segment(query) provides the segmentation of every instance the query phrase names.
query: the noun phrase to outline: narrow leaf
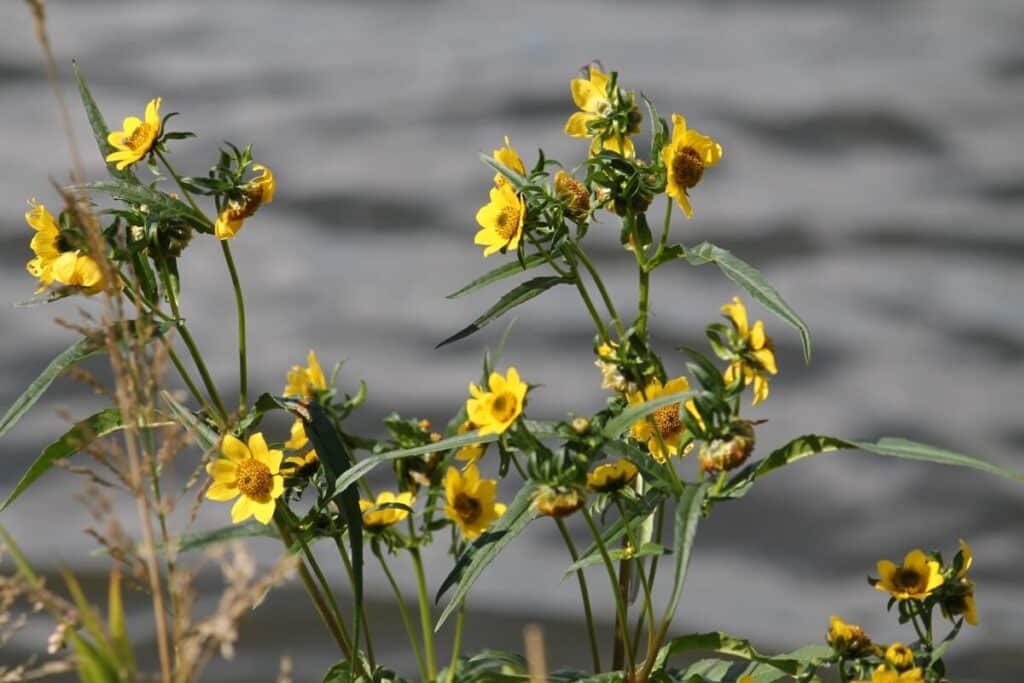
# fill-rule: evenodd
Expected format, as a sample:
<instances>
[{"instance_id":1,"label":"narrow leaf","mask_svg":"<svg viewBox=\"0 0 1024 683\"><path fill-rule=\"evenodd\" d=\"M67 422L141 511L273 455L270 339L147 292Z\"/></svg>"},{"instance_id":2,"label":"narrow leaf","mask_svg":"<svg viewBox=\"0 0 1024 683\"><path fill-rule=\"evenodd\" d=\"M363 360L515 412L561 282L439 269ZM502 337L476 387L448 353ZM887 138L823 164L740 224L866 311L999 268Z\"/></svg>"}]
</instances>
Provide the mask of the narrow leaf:
<instances>
[{"instance_id":1,"label":"narrow leaf","mask_svg":"<svg viewBox=\"0 0 1024 683\"><path fill-rule=\"evenodd\" d=\"M545 291L557 285L571 283L571 279L558 276L544 276L531 279L519 285L500 298L498 302L466 327L439 343L435 348L439 348L448 344L462 339L471 335L510 310L538 296Z\"/></svg>"},{"instance_id":2,"label":"narrow leaf","mask_svg":"<svg viewBox=\"0 0 1024 683\"><path fill-rule=\"evenodd\" d=\"M514 538L519 535L536 515L531 504L535 488L527 484L521 489L500 518L465 551L439 589L435 601L436 603L451 587L455 586L455 590L435 626L435 631L439 630L446 620L459 606L483 571Z\"/></svg>"},{"instance_id":3,"label":"narrow leaf","mask_svg":"<svg viewBox=\"0 0 1024 683\"><path fill-rule=\"evenodd\" d=\"M0 507L0 511L4 510L57 462L70 456L83 449L97 439L124 428L119 409L110 408L102 411L78 422L59 439L45 448L32 464Z\"/></svg>"},{"instance_id":4,"label":"narrow leaf","mask_svg":"<svg viewBox=\"0 0 1024 683\"><path fill-rule=\"evenodd\" d=\"M102 114L89 89L83 74L76 63L73 63L73 70L76 78L80 96L95 139L104 162L107 156L115 150L108 141L109 130ZM109 175L128 183L138 184L139 182L132 171L127 168L118 171L115 163L107 163Z\"/></svg>"},{"instance_id":5,"label":"narrow leaf","mask_svg":"<svg viewBox=\"0 0 1024 683\"><path fill-rule=\"evenodd\" d=\"M117 199L133 203L146 205L150 214L163 220L174 219L180 219L186 221L202 232L212 233L213 227L204 215L185 203L149 186L118 180L113 181L102 181L83 184L83 188L106 193Z\"/></svg>"},{"instance_id":6,"label":"narrow leaf","mask_svg":"<svg viewBox=\"0 0 1024 683\"><path fill-rule=\"evenodd\" d=\"M886 437L874 443L864 442L850 442L853 447L874 454L969 468L975 469L1018 481L1024 481L1024 473L1006 469L975 457L900 438Z\"/></svg>"},{"instance_id":7,"label":"narrow leaf","mask_svg":"<svg viewBox=\"0 0 1024 683\"><path fill-rule=\"evenodd\" d=\"M208 425L200 420L190 411L173 397L167 390L161 391L161 395L173 416L177 419L179 423L189 431L196 440L198 446L205 452L213 451L219 447L220 435Z\"/></svg>"},{"instance_id":8,"label":"narrow leaf","mask_svg":"<svg viewBox=\"0 0 1024 683\"><path fill-rule=\"evenodd\" d=\"M681 597L688 569L690 556L697 529L699 517L707 487L707 483L699 485L686 485L681 496L677 499L674 520L674 540L673 544L674 562L674 570L673 587L664 612L668 617L663 623L659 640L665 636Z\"/></svg>"},{"instance_id":9,"label":"narrow leaf","mask_svg":"<svg viewBox=\"0 0 1024 683\"><path fill-rule=\"evenodd\" d=\"M757 269L735 256L730 252L708 242L703 243L687 249L686 258L692 265L701 265L707 263L715 263L726 276L735 282L755 299L795 328L799 333L806 362L811 362L811 341L809 328L794 310L785 302L781 296Z\"/></svg>"},{"instance_id":10,"label":"narrow leaf","mask_svg":"<svg viewBox=\"0 0 1024 683\"><path fill-rule=\"evenodd\" d=\"M178 552L185 552L199 549L238 539L257 537L278 538L272 527L250 520L246 522L215 529L181 536L178 543Z\"/></svg>"},{"instance_id":11,"label":"narrow leaf","mask_svg":"<svg viewBox=\"0 0 1024 683\"><path fill-rule=\"evenodd\" d=\"M620 548L609 549L608 554L612 560L630 559L648 556L669 554L671 551L655 543L645 543L639 550ZM602 563L604 558L599 554L584 556L571 565L562 576L563 581L571 575L580 569ZM638 522L642 523L642 519Z\"/></svg>"},{"instance_id":12,"label":"narrow leaf","mask_svg":"<svg viewBox=\"0 0 1024 683\"><path fill-rule=\"evenodd\" d=\"M615 417L607 421L602 433L607 439L615 439L633 424L659 408L675 403L682 403L706 392L694 391L685 391L664 395L627 408Z\"/></svg>"},{"instance_id":13,"label":"narrow leaf","mask_svg":"<svg viewBox=\"0 0 1024 683\"><path fill-rule=\"evenodd\" d=\"M460 289L448 295L446 299L456 299L494 282L519 274L547 262L542 254L533 254L526 257L521 265L518 260L502 265L475 279Z\"/></svg>"},{"instance_id":14,"label":"narrow leaf","mask_svg":"<svg viewBox=\"0 0 1024 683\"><path fill-rule=\"evenodd\" d=\"M730 655L769 666L790 675L797 675L820 663L831 651L824 647L804 648L788 655L772 656L761 654L746 640L721 632L709 632L678 637L666 644L658 654L658 662L663 663L673 656L693 650L711 651Z\"/></svg>"}]
</instances>

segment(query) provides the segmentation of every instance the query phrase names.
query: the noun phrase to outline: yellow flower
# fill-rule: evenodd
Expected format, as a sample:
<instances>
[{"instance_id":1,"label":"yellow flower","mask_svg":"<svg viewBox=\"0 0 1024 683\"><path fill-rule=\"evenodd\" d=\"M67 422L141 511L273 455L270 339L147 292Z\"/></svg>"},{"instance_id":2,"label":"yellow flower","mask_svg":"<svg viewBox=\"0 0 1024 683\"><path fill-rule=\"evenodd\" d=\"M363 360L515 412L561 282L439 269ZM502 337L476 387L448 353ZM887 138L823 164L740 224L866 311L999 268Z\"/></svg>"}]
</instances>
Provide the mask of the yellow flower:
<instances>
[{"instance_id":1,"label":"yellow flower","mask_svg":"<svg viewBox=\"0 0 1024 683\"><path fill-rule=\"evenodd\" d=\"M616 350L619 346L614 342L607 342L599 345L596 351L598 359L594 361L595 366L601 371L602 377L601 388L620 392L635 391L636 387L627 381L616 361Z\"/></svg>"},{"instance_id":2,"label":"yellow flower","mask_svg":"<svg viewBox=\"0 0 1024 683\"><path fill-rule=\"evenodd\" d=\"M511 146L508 135L504 137L505 145L493 151L493 158L502 165L522 175L526 175L526 170L523 162L518 152ZM507 183L506 177L502 173L497 173L494 177L494 186L499 187Z\"/></svg>"},{"instance_id":3,"label":"yellow flower","mask_svg":"<svg viewBox=\"0 0 1024 683\"><path fill-rule=\"evenodd\" d=\"M835 615L831 615L829 628L826 637L828 644L838 652L856 655L868 651L872 645L871 640L860 626L848 624Z\"/></svg>"},{"instance_id":4,"label":"yellow flower","mask_svg":"<svg viewBox=\"0 0 1024 683\"><path fill-rule=\"evenodd\" d=\"M557 518L565 517L580 509L585 504L585 496L575 488L542 486L533 497L532 503L540 514Z\"/></svg>"},{"instance_id":5,"label":"yellow flower","mask_svg":"<svg viewBox=\"0 0 1024 683\"><path fill-rule=\"evenodd\" d=\"M901 673L888 669L884 665L880 665L873 673L870 681L861 680L853 683L924 683L923 671L919 668L915 668Z\"/></svg>"},{"instance_id":6,"label":"yellow flower","mask_svg":"<svg viewBox=\"0 0 1024 683\"><path fill-rule=\"evenodd\" d=\"M650 415L643 418L634 423L631 428L632 439L646 443L650 454L659 462L665 462L667 456L678 455L680 445L686 432L686 428L680 416L680 403L674 403L657 409ZM628 404L632 407L665 395L689 390L690 386L686 377L679 377L669 381L663 386L658 378L652 379L642 392L633 392L627 396ZM700 419L692 402L687 400L686 407L689 412ZM688 453L693 444L688 444L683 454Z\"/></svg>"},{"instance_id":7,"label":"yellow flower","mask_svg":"<svg viewBox=\"0 0 1024 683\"><path fill-rule=\"evenodd\" d=\"M763 321L758 320L752 328L748 327L748 320L745 306L739 296L734 296L731 304L726 304L721 307L722 312L732 323L742 347L739 351L739 357L729 365L724 374L725 383L735 383L741 375L745 386L753 383L753 406L766 399L769 394L769 382L765 373L777 374L777 369L773 341L765 334Z\"/></svg>"},{"instance_id":8,"label":"yellow flower","mask_svg":"<svg viewBox=\"0 0 1024 683\"><path fill-rule=\"evenodd\" d=\"M397 503L410 508L413 504L413 494L409 492L403 492L396 495L389 491L383 491L377 497L375 503L361 498L359 504L363 519L363 525L373 531L377 531L404 520L409 514L408 510L396 507L379 507L389 503ZM375 507L380 509L370 510Z\"/></svg>"},{"instance_id":9,"label":"yellow flower","mask_svg":"<svg viewBox=\"0 0 1024 683\"><path fill-rule=\"evenodd\" d=\"M477 443L460 448L455 454L455 458L460 461L467 461L473 464L485 454L488 444L484 443ZM457 428L457 434L462 435L475 430L479 427L470 420L466 420Z\"/></svg>"},{"instance_id":10,"label":"yellow flower","mask_svg":"<svg viewBox=\"0 0 1024 683\"><path fill-rule=\"evenodd\" d=\"M507 506L496 502L496 480L480 479L478 466L471 463L462 474L456 467L449 467L444 479L446 502L445 512L448 518L454 521L464 535L471 540L478 538L487 528L505 512Z\"/></svg>"},{"instance_id":11,"label":"yellow flower","mask_svg":"<svg viewBox=\"0 0 1024 683\"><path fill-rule=\"evenodd\" d=\"M147 103L143 120L133 116L126 117L123 122L123 130L109 133L108 138L108 143L117 150L107 155L106 162L116 162L116 170L121 170L145 157L150 151L160 132L161 122L159 111L162 98L156 98Z\"/></svg>"},{"instance_id":12,"label":"yellow flower","mask_svg":"<svg viewBox=\"0 0 1024 683\"><path fill-rule=\"evenodd\" d=\"M313 398L319 392L327 390L327 383L323 372L316 356L315 351L311 349L307 356L308 367L294 365L287 374L287 382L282 394L287 397L296 397Z\"/></svg>"},{"instance_id":13,"label":"yellow flower","mask_svg":"<svg viewBox=\"0 0 1024 683\"><path fill-rule=\"evenodd\" d=\"M485 246L483 255L486 257L496 252L517 249L522 236L526 210L524 199L516 193L509 183L504 183L491 189L489 203L480 208L476 215L476 221L481 227L474 237L474 244Z\"/></svg>"},{"instance_id":14,"label":"yellow flower","mask_svg":"<svg viewBox=\"0 0 1024 683\"><path fill-rule=\"evenodd\" d=\"M284 447L288 450L296 450L300 449L306 445L308 441L303 422L301 418L296 418L290 429L290 438L284 443Z\"/></svg>"},{"instance_id":15,"label":"yellow flower","mask_svg":"<svg viewBox=\"0 0 1024 683\"><path fill-rule=\"evenodd\" d=\"M611 463L605 463L597 466L587 474L587 486L592 490L599 493L604 493L619 490L633 481L638 476L638 469L634 464L624 459Z\"/></svg>"},{"instance_id":16,"label":"yellow flower","mask_svg":"<svg viewBox=\"0 0 1024 683\"><path fill-rule=\"evenodd\" d=\"M500 434L506 431L523 412L524 402L529 386L521 380L516 368L509 367L506 378L496 372L492 372L488 379L488 391L486 392L472 382L469 386L469 391L472 397L467 400L466 407L469 420L479 427L479 434L484 435L493 433Z\"/></svg>"},{"instance_id":17,"label":"yellow flower","mask_svg":"<svg viewBox=\"0 0 1024 683\"><path fill-rule=\"evenodd\" d=\"M914 663L914 654L912 650L902 643L897 642L890 645L885 651L885 660L894 668L901 671L912 667Z\"/></svg>"},{"instance_id":18,"label":"yellow flower","mask_svg":"<svg viewBox=\"0 0 1024 683\"><path fill-rule=\"evenodd\" d=\"M693 212L687 192L699 183L705 168L718 164L722 157L722 147L709 137L694 130L687 130L685 117L673 113L674 126L671 141L661 150L661 158L667 171L666 188L667 195L676 200L688 218L692 218Z\"/></svg>"},{"instance_id":19,"label":"yellow flower","mask_svg":"<svg viewBox=\"0 0 1024 683\"><path fill-rule=\"evenodd\" d=\"M290 456L285 459L280 472L285 476L291 478L300 478L310 476L319 466L319 461L318 456L315 450L310 450L302 456Z\"/></svg>"},{"instance_id":20,"label":"yellow flower","mask_svg":"<svg viewBox=\"0 0 1024 683\"><path fill-rule=\"evenodd\" d=\"M55 282L80 288L87 294L93 294L103 289L104 283L102 272L97 262L91 257L76 250L65 250L57 221L42 204L33 204L33 208L25 214L26 223L37 232L29 244L36 256L26 264L26 270L41 281L36 293L43 291Z\"/></svg>"},{"instance_id":21,"label":"yellow flower","mask_svg":"<svg viewBox=\"0 0 1024 683\"><path fill-rule=\"evenodd\" d=\"M969 545L963 540L959 539L961 561L962 563L960 569L955 573L954 579L964 579L968 571L971 567L973 563L973 555Z\"/></svg>"},{"instance_id":22,"label":"yellow flower","mask_svg":"<svg viewBox=\"0 0 1024 683\"><path fill-rule=\"evenodd\" d=\"M231 201L219 215L215 223L215 234L221 241L233 238L242 228L245 220L253 215L261 206L272 202L276 189L276 182L272 172L263 165L256 164L251 168L255 171L262 172L260 176L250 181L243 186L243 198L239 201Z\"/></svg>"},{"instance_id":23,"label":"yellow flower","mask_svg":"<svg viewBox=\"0 0 1024 683\"><path fill-rule=\"evenodd\" d=\"M280 469L283 453L279 450L269 450L261 432L248 437L248 446L231 434L226 434L221 441L221 451L227 459L219 459L207 464L206 471L214 481L205 494L207 498L217 501L227 501L239 496L231 510L232 523L238 523L253 515L262 524L268 524L273 517L276 499L284 492L284 484Z\"/></svg>"},{"instance_id":24,"label":"yellow flower","mask_svg":"<svg viewBox=\"0 0 1024 683\"><path fill-rule=\"evenodd\" d=\"M589 68L589 78L585 79L579 78L571 80L570 87L574 102L581 111L572 114L566 122L565 133L573 137L582 138L592 138L595 134L588 129L588 124L602 119L612 113L612 103L609 98L608 89L608 76L592 64ZM608 137L600 144L596 137L592 142L590 151L592 155L598 152L600 147L630 158L635 155L634 144L625 132L620 136L613 135Z\"/></svg>"},{"instance_id":25,"label":"yellow flower","mask_svg":"<svg viewBox=\"0 0 1024 683\"><path fill-rule=\"evenodd\" d=\"M930 559L918 548L906 554L902 564L898 566L889 560L882 560L877 563L877 569L880 578L875 585L876 589L889 592L893 597L901 600L912 599L923 600L937 588L943 584L944 579L938 562Z\"/></svg>"}]
</instances>

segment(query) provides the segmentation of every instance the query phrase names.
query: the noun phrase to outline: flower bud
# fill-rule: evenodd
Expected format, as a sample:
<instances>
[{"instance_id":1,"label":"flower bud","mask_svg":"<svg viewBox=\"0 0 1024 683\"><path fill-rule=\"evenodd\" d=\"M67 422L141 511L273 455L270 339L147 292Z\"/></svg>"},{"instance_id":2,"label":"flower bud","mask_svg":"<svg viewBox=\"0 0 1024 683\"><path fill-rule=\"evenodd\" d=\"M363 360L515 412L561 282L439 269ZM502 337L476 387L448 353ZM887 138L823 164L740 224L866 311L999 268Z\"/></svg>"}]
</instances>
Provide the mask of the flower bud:
<instances>
[{"instance_id":1,"label":"flower bud","mask_svg":"<svg viewBox=\"0 0 1024 683\"><path fill-rule=\"evenodd\" d=\"M570 426L575 433L582 436L588 433L590 429L590 422L587 418L577 417L571 421Z\"/></svg>"},{"instance_id":2,"label":"flower bud","mask_svg":"<svg viewBox=\"0 0 1024 683\"><path fill-rule=\"evenodd\" d=\"M732 423L730 427L730 434L726 437L702 444L699 455L700 466L703 471L714 474L725 471L730 471L742 465L753 451L755 444L755 439L753 427L749 421L739 420Z\"/></svg>"},{"instance_id":3,"label":"flower bud","mask_svg":"<svg viewBox=\"0 0 1024 683\"><path fill-rule=\"evenodd\" d=\"M894 668L901 671L911 668L914 664L914 653L910 648L903 644L898 642L890 645L885 651L885 660Z\"/></svg>"},{"instance_id":4,"label":"flower bud","mask_svg":"<svg viewBox=\"0 0 1024 683\"><path fill-rule=\"evenodd\" d=\"M585 504L585 497L580 491L574 488L542 486L534 497L533 503L540 514L559 518L565 517L579 510Z\"/></svg>"},{"instance_id":5,"label":"flower bud","mask_svg":"<svg viewBox=\"0 0 1024 683\"><path fill-rule=\"evenodd\" d=\"M559 170L554 177L554 186L556 197L566 204L566 213L572 218L577 220L586 216L590 208L590 198L589 193L585 186L563 170Z\"/></svg>"},{"instance_id":6,"label":"flower bud","mask_svg":"<svg viewBox=\"0 0 1024 683\"><path fill-rule=\"evenodd\" d=\"M839 653L856 656L869 652L872 647L871 640L861 627L843 622L837 615L831 615L830 624L826 637L828 644Z\"/></svg>"}]
</instances>

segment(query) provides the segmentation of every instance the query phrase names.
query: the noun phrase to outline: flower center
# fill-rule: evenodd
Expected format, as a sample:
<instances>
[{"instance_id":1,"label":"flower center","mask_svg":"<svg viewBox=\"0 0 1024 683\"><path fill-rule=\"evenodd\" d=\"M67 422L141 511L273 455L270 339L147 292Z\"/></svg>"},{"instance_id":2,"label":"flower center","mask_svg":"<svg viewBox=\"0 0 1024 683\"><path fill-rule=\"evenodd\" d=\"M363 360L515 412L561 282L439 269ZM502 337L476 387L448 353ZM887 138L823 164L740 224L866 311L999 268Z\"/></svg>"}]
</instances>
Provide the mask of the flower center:
<instances>
[{"instance_id":1,"label":"flower center","mask_svg":"<svg viewBox=\"0 0 1024 683\"><path fill-rule=\"evenodd\" d=\"M653 419L663 439L673 437L682 431L683 425L679 413L679 404L677 403L657 409L653 414Z\"/></svg>"},{"instance_id":2,"label":"flower center","mask_svg":"<svg viewBox=\"0 0 1024 683\"><path fill-rule=\"evenodd\" d=\"M143 122L129 135L123 136L122 143L130 149L136 151L148 145L151 139L152 127L150 124Z\"/></svg>"},{"instance_id":3,"label":"flower center","mask_svg":"<svg viewBox=\"0 0 1024 683\"><path fill-rule=\"evenodd\" d=\"M495 223L495 230L500 236L506 240L511 240L518 231L520 214L519 210L515 207L509 206L505 206L497 217Z\"/></svg>"},{"instance_id":4,"label":"flower center","mask_svg":"<svg viewBox=\"0 0 1024 683\"><path fill-rule=\"evenodd\" d=\"M491 408L491 412L494 417L501 422L505 422L511 420L515 416L518 402L516 396L511 392L506 391L496 396L493 401Z\"/></svg>"},{"instance_id":5,"label":"flower center","mask_svg":"<svg viewBox=\"0 0 1024 683\"><path fill-rule=\"evenodd\" d=\"M453 506L461 520L465 523L470 524L474 523L481 516L481 506L478 500L463 493L456 494Z\"/></svg>"},{"instance_id":6,"label":"flower center","mask_svg":"<svg viewBox=\"0 0 1024 683\"><path fill-rule=\"evenodd\" d=\"M238 463L236 473L236 486L248 498L259 500L264 500L269 497L273 484L273 477L267 465L253 458L249 458Z\"/></svg>"},{"instance_id":7,"label":"flower center","mask_svg":"<svg viewBox=\"0 0 1024 683\"><path fill-rule=\"evenodd\" d=\"M922 582L922 576L916 570L907 568L901 568L897 577L897 582L902 588L909 589L917 588Z\"/></svg>"},{"instance_id":8,"label":"flower center","mask_svg":"<svg viewBox=\"0 0 1024 683\"><path fill-rule=\"evenodd\" d=\"M672 164L672 169L674 181L677 185L685 189L689 189L695 186L701 179L705 165L700 155L694 148L687 146L676 151Z\"/></svg>"}]
</instances>

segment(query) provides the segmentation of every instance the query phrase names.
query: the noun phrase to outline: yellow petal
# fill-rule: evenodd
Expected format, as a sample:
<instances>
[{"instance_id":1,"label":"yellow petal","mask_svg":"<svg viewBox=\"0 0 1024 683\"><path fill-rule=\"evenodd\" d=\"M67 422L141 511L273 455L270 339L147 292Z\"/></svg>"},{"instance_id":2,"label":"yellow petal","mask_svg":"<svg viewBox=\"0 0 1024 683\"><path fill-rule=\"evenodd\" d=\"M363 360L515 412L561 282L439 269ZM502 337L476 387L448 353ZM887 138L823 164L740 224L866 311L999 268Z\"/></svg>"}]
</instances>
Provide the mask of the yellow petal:
<instances>
[{"instance_id":1,"label":"yellow petal","mask_svg":"<svg viewBox=\"0 0 1024 683\"><path fill-rule=\"evenodd\" d=\"M734 326L741 337L747 337L749 333L747 313L742 300L738 296L734 296L731 304L726 304L721 307L721 312L731 320Z\"/></svg>"},{"instance_id":2,"label":"yellow petal","mask_svg":"<svg viewBox=\"0 0 1024 683\"><path fill-rule=\"evenodd\" d=\"M145 121L150 124L155 125L159 125L160 122L159 109L162 99L158 97L149 101L145 110Z\"/></svg>"},{"instance_id":3,"label":"yellow petal","mask_svg":"<svg viewBox=\"0 0 1024 683\"><path fill-rule=\"evenodd\" d=\"M264 436L260 431L251 435L248 440L248 449L251 457L264 464L269 466L268 459L268 448Z\"/></svg>"},{"instance_id":4,"label":"yellow petal","mask_svg":"<svg viewBox=\"0 0 1024 683\"><path fill-rule=\"evenodd\" d=\"M597 112L599 107L606 99L606 86L602 87L590 80L578 79L573 79L570 84L570 88L573 100L577 107L583 111L593 113Z\"/></svg>"},{"instance_id":5,"label":"yellow petal","mask_svg":"<svg viewBox=\"0 0 1024 683\"><path fill-rule=\"evenodd\" d=\"M675 146L677 142L682 141L687 132L687 128L686 119L681 115L677 113L673 113L672 117L673 123L673 129L671 141L671 146Z\"/></svg>"},{"instance_id":6,"label":"yellow petal","mask_svg":"<svg viewBox=\"0 0 1024 683\"><path fill-rule=\"evenodd\" d=\"M565 125L564 132L571 137L583 138L591 137L587 128L588 122L597 118L594 114L582 112L576 112L569 117Z\"/></svg>"},{"instance_id":7,"label":"yellow petal","mask_svg":"<svg viewBox=\"0 0 1024 683\"><path fill-rule=\"evenodd\" d=\"M252 513L257 520L264 525L269 524L273 517L276 504L272 496L269 500L262 502L253 501L251 504Z\"/></svg>"},{"instance_id":8,"label":"yellow petal","mask_svg":"<svg viewBox=\"0 0 1024 683\"><path fill-rule=\"evenodd\" d=\"M231 512L232 522L237 524L251 516L253 514L256 503L244 495L241 495L232 507Z\"/></svg>"},{"instance_id":9,"label":"yellow petal","mask_svg":"<svg viewBox=\"0 0 1024 683\"><path fill-rule=\"evenodd\" d=\"M211 462L206 465L206 470L208 474L215 482L232 483L236 480L237 474L237 464L230 460L217 459Z\"/></svg>"},{"instance_id":10,"label":"yellow petal","mask_svg":"<svg viewBox=\"0 0 1024 683\"><path fill-rule=\"evenodd\" d=\"M134 116L128 116L123 121L122 128L124 137L130 136L142 123L142 120Z\"/></svg>"},{"instance_id":11,"label":"yellow petal","mask_svg":"<svg viewBox=\"0 0 1024 683\"><path fill-rule=\"evenodd\" d=\"M250 457L250 453L247 447L237 438L231 434L225 434L221 443L221 452L232 461L239 462Z\"/></svg>"},{"instance_id":12,"label":"yellow petal","mask_svg":"<svg viewBox=\"0 0 1024 683\"><path fill-rule=\"evenodd\" d=\"M239 495L239 489L233 484L218 482L214 482L207 490L206 497L212 500L222 502L230 500Z\"/></svg>"},{"instance_id":13,"label":"yellow petal","mask_svg":"<svg viewBox=\"0 0 1024 683\"><path fill-rule=\"evenodd\" d=\"M754 355L765 370L771 374L777 374L777 369L775 355L772 350L766 348L755 352Z\"/></svg>"}]
</instances>

